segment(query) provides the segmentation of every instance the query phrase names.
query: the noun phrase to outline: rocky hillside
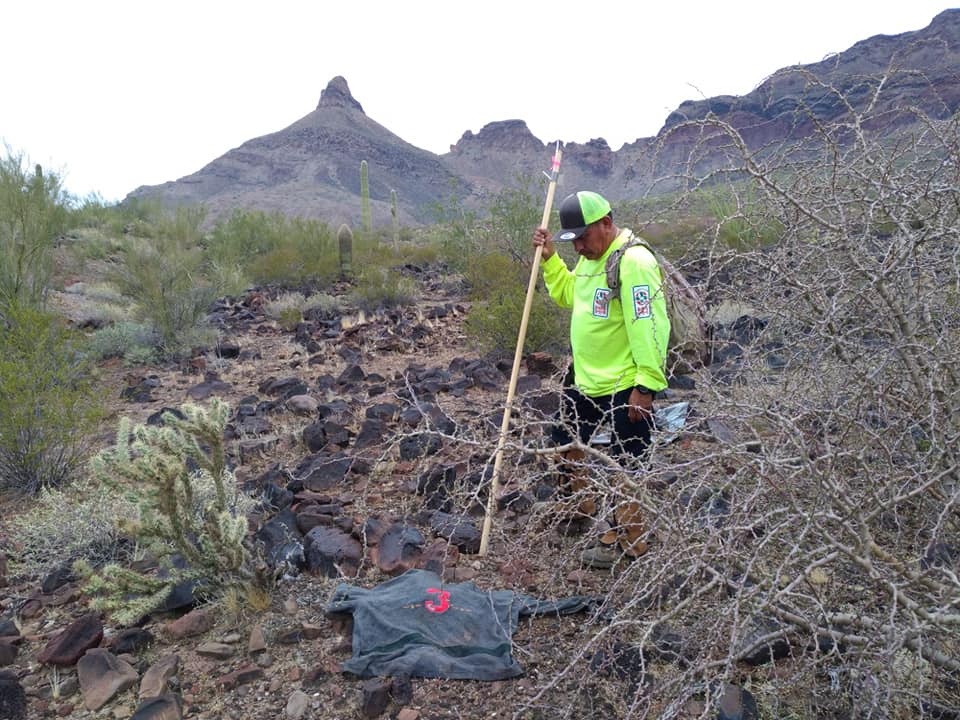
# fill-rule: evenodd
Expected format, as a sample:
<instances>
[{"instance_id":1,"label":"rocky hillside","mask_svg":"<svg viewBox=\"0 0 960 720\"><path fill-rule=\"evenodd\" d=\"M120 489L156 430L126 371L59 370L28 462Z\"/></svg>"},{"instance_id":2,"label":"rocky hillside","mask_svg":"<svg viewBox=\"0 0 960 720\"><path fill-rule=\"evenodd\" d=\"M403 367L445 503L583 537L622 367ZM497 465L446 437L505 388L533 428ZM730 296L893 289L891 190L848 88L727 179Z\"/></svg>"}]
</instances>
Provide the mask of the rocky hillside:
<instances>
[{"instance_id":1,"label":"rocky hillside","mask_svg":"<svg viewBox=\"0 0 960 720\"><path fill-rule=\"evenodd\" d=\"M359 220L360 162L365 159L375 171L370 173L370 193L374 216L386 223L390 218L390 191L396 188L403 201L401 223L415 223L414 212L440 198L457 178L436 155L412 146L367 116L342 77L334 77L323 91L316 109L283 130L247 141L189 176L157 186L137 188L129 197L158 198L169 204L205 203L213 217L238 207L250 207L297 216L322 218L334 223Z\"/></svg>"},{"instance_id":2,"label":"rocky hillside","mask_svg":"<svg viewBox=\"0 0 960 720\"><path fill-rule=\"evenodd\" d=\"M552 462L509 452L494 533L496 552L478 556L490 458L500 428L509 364L465 353L463 321L470 305L440 273L418 272L430 304L365 315L348 306L339 316L313 315L293 329L283 329L263 311L271 293L260 289L218 303L210 318L223 333L216 357L202 354L180 367L104 368L115 410L135 422L157 425L184 403L205 404L217 396L233 410L226 431L228 457L239 482L260 503L248 517L251 543L279 577L268 607L257 610L246 600L214 606L196 603L191 582L178 586L163 609L127 627L92 609L68 563L39 579L20 575L0 552L0 719L47 718L161 720L396 718L406 720L505 717L543 693L551 706L575 708L573 717L613 717L602 696L629 697L654 666L631 647L611 658L589 644L598 631L597 604L617 576L581 566L578 552L593 536L586 525L557 529L550 509L533 503L554 493ZM359 670L349 674L343 663L362 656L354 616L328 611L337 588L383 583L418 568L455 596L473 586L510 589L521 598L567 598L569 614L526 619L511 638L522 650L492 683L396 674L366 678ZM534 352L518 378L516 419L531 429L557 407L558 361ZM544 689L585 647L589 675L557 690ZM756 703L745 689L728 684L723 695L734 708ZM677 658L672 635L663 642L661 672L673 675ZM693 397L692 383L663 393L663 400ZM689 439L674 446L679 454L702 451L702 442ZM0 548L10 545L0 527Z\"/></svg>"},{"instance_id":3,"label":"rocky hillside","mask_svg":"<svg viewBox=\"0 0 960 720\"><path fill-rule=\"evenodd\" d=\"M556 138L545 142L535 137L520 118L489 123L476 134L468 130L447 153L439 156L409 144L367 116L342 77L334 77L326 87L315 110L281 131L248 141L189 176L157 186L141 186L128 197L159 198L171 204L204 202L213 217L236 207L251 207L328 220L332 224L359 220L359 163L365 159L370 165L370 189L375 224L390 223L390 189L397 189L402 223L429 222L432 207L455 188L457 196L475 204L519 174L538 174L547 163ZM659 180L684 171L692 153L699 153L697 170L708 171L724 161L720 151L701 152L698 122L710 118L726 123L741 134L750 153L804 139L822 122L837 122L845 113L869 114L869 125L884 132L907 129L924 115L940 119L952 116L960 106L960 8L942 11L924 30L891 36L875 36L819 63L780 69L743 97L725 96L685 102L668 116L656 138L641 138L614 151L603 138L565 145L563 172L566 186L591 186L618 200L673 189L674 184Z\"/></svg>"}]
</instances>

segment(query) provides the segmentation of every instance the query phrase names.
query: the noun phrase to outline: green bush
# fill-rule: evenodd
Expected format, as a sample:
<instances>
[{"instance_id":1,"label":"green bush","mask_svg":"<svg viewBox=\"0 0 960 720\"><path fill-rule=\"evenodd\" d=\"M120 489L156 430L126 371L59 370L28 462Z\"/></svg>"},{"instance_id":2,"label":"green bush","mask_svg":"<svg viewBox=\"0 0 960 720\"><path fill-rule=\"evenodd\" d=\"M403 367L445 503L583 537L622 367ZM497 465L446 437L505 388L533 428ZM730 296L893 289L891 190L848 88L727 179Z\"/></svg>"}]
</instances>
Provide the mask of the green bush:
<instances>
[{"instance_id":1,"label":"green bush","mask_svg":"<svg viewBox=\"0 0 960 720\"><path fill-rule=\"evenodd\" d=\"M121 321L96 330L89 341L89 351L96 359L121 358L127 360L131 364L141 364L146 357L149 363L157 360L158 337L150 325L125 321Z\"/></svg>"},{"instance_id":2,"label":"green bush","mask_svg":"<svg viewBox=\"0 0 960 720\"><path fill-rule=\"evenodd\" d=\"M493 297L502 291L505 286L520 286L525 289L529 281L529 266L525 268L514 260L499 252L487 252L477 254L463 272L464 278L470 290L470 298L482 300Z\"/></svg>"},{"instance_id":3,"label":"green bush","mask_svg":"<svg viewBox=\"0 0 960 720\"><path fill-rule=\"evenodd\" d=\"M126 233L143 229L162 215L159 204L127 201L123 204L113 204L105 202L99 194L93 193L77 201L77 205L71 209L69 224L71 228L92 230L114 239Z\"/></svg>"},{"instance_id":4,"label":"green bush","mask_svg":"<svg viewBox=\"0 0 960 720\"><path fill-rule=\"evenodd\" d=\"M122 235L87 227L80 227L70 233L70 244L66 247L71 266L77 273L83 273L89 261L104 260L111 260L119 255L123 248Z\"/></svg>"},{"instance_id":5,"label":"green bush","mask_svg":"<svg viewBox=\"0 0 960 720\"><path fill-rule=\"evenodd\" d=\"M427 232L427 244L437 248L441 259L456 271L468 274L478 255L497 253L511 259L528 272L534 253L532 242L533 231L542 219L542 188L535 176L518 175L512 186L505 188L492 197L481 210L466 207L459 198L452 196L444 203L434 207L436 225Z\"/></svg>"},{"instance_id":6,"label":"green bush","mask_svg":"<svg viewBox=\"0 0 960 720\"><path fill-rule=\"evenodd\" d=\"M514 185L503 189L488 203L490 241L486 244L488 248L494 248L529 269L534 252L532 241L533 231L542 219L542 193L536 178L522 175L516 178Z\"/></svg>"},{"instance_id":7,"label":"green bush","mask_svg":"<svg viewBox=\"0 0 960 720\"><path fill-rule=\"evenodd\" d=\"M16 302L38 306L43 303L53 271L53 251L57 237L65 231L69 215L69 199L62 187L60 178L55 174L43 171L39 164L31 172L25 168L26 158L7 149L6 157L0 158L0 306Z\"/></svg>"},{"instance_id":8,"label":"green bush","mask_svg":"<svg viewBox=\"0 0 960 720\"><path fill-rule=\"evenodd\" d=\"M435 264L441 261L440 249L437 243L420 243L414 244L408 240L408 242L402 245L397 255L399 260L421 267Z\"/></svg>"},{"instance_id":9,"label":"green bush","mask_svg":"<svg viewBox=\"0 0 960 720\"><path fill-rule=\"evenodd\" d=\"M526 284L506 287L485 302L475 302L465 322L465 328L468 335L475 339L484 351L511 354L515 352L526 296ZM524 343L524 352L544 351L554 353L563 353L569 350L569 311L556 306L545 292L535 292L532 299Z\"/></svg>"},{"instance_id":10,"label":"green bush","mask_svg":"<svg viewBox=\"0 0 960 720\"><path fill-rule=\"evenodd\" d=\"M102 414L92 377L92 364L79 345L81 339L62 325L58 319L29 305L12 303L0 315L0 487L33 492L45 487L55 487L74 479L86 458L88 438Z\"/></svg>"},{"instance_id":11,"label":"green bush","mask_svg":"<svg viewBox=\"0 0 960 720\"><path fill-rule=\"evenodd\" d=\"M112 273L111 279L123 293L134 301L136 316L150 323L158 335L160 347L165 354L174 355L190 347L205 324L206 313L220 291L205 277L203 252L200 242L200 225L203 219L202 213L185 207L157 224L155 238L128 238L124 245L122 265Z\"/></svg>"},{"instance_id":12,"label":"green bush","mask_svg":"<svg viewBox=\"0 0 960 720\"><path fill-rule=\"evenodd\" d=\"M266 316L276 320L291 310L295 310L299 316L302 314L302 310L306 302L305 296L299 292L286 292L263 304L263 311Z\"/></svg>"},{"instance_id":13,"label":"green bush","mask_svg":"<svg viewBox=\"0 0 960 720\"><path fill-rule=\"evenodd\" d=\"M480 234L481 223L477 211L464 207L457 197L451 197L446 204L437 204L434 208L435 224L429 233L428 241L438 246L441 259L454 269L460 271L468 266L472 257L482 245Z\"/></svg>"},{"instance_id":14,"label":"green bush","mask_svg":"<svg viewBox=\"0 0 960 720\"><path fill-rule=\"evenodd\" d=\"M205 251L208 262L243 268L248 268L252 261L280 244L282 233L282 218L259 211L236 210L229 217L217 221L205 242Z\"/></svg>"},{"instance_id":15,"label":"green bush","mask_svg":"<svg viewBox=\"0 0 960 720\"><path fill-rule=\"evenodd\" d=\"M301 307L301 311L304 315L308 314L315 318L319 317L328 319L337 317L343 310L343 300L339 297L320 292L309 296L304 301Z\"/></svg>"},{"instance_id":16,"label":"green bush","mask_svg":"<svg viewBox=\"0 0 960 720\"><path fill-rule=\"evenodd\" d=\"M230 217L217 223L204 243L207 268L229 268L239 276L261 284L271 283L286 287L295 287L311 281L328 282L337 276L337 248L335 235L326 224L317 221L286 217L281 214L242 210L234 212Z\"/></svg>"},{"instance_id":17,"label":"green bush","mask_svg":"<svg viewBox=\"0 0 960 720\"><path fill-rule=\"evenodd\" d=\"M231 264L216 260L208 261L207 276L211 284L220 290L223 295L235 297L243 294L251 287L251 283L244 269L238 264Z\"/></svg>"},{"instance_id":18,"label":"green bush","mask_svg":"<svg viewBox=\"0 0 960 720\"><path fill-rule=\"evenodd\" d=\"M281 310L277 318L279 327L286 331L291 332L295 330L297 326L304 319L299 308L291 307Z\"/></svg>"},{"instance_id":19,"label":"green bush","mask_svg":"<svg viewBox=\"0 0 960 720\"><path fill-rule=\"evenodd\" d=\"M742 253L772 247L784 232L784 225L763 211L755 190L733 186L713 188L701 191L699 201L707 206L709 214L714 220L713 231L717 240L727 249Z\"/></svg>"},{"instance_id":20,"label":"green bush","mask_svg":"<svg viewBox=\"0 0 960 720\"><path fill-rule=\"evenodd\" d=\"M352 294L354 302L361 309L371 311L380 308L390 308L410 305L416 302L418 298L417 282L394 269L367 266L357 280L357 284Z\"/></svg>"},{"instance_id":21,"label":"green bush","mask_svg":"<svg viewBox=\"0 0 960 720\"><path fill-rule=\"evenodd\" d=\"M133 198L118 205L111 225L118 234L126 234L144 237L153 237L155 233L154 228L164 217L168 212L158 200Z\"/></svg>"}]
</instances>

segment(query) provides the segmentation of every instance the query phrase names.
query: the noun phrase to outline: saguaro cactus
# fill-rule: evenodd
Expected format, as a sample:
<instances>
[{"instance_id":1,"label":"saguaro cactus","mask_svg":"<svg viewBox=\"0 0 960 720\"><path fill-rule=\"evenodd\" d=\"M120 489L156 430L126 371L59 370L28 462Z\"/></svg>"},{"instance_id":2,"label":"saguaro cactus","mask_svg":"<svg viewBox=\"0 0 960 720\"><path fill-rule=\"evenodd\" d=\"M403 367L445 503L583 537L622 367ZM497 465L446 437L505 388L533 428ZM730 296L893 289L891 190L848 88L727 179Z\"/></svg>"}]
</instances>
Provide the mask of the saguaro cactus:
<instances>
[{"instance_id":1,"label":"saguaro cactus","mask_svg":"<svg viewBox=\"0 0 960 720\"><path fill-rule=\"evenodd\" d=\"M399 246L399 223L397 201L397 193L395 189L391 189L391 210L392 218L393 240L394 249L397 250Z\"/></svg>"},{"instance_id":2,"label":"saguaro cactus","mask_svg":"<svg viewBox=\"0 0 960 720\"><path fill-rule=\"evenodd\" d=\"M340 271L341 278L346 279L352 275L352 252L353 234L347 224L342 224L338 231Z\"/></svg>"},{"instance_id":3,"label":"saguaro cactus","mask_svg":"<svg viewBox=\"0 0 960 720\"><path fill-rule=\"evenodd\" d=\"M360 167L360 176L362 211L362 227L365 238L371 238L372 224L368 177L368 164L366 160L362 160Z\"/></svg>"}]
</instances>

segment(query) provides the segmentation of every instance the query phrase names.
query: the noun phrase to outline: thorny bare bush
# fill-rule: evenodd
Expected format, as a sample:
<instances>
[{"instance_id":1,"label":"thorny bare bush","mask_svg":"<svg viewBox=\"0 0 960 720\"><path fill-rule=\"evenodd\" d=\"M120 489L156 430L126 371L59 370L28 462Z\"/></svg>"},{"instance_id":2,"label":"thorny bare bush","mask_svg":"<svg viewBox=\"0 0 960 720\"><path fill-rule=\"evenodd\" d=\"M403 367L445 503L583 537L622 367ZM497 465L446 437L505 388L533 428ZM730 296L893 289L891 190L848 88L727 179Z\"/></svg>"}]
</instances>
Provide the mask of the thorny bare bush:
<instances>
[{"instance_id":1,"label":"thorny bare bush","mask_svg":"<svg viewBox=\"0 0 960 720\"><path fill-rule=\"evenodd\" d=\"M491 545L500 579L512 578L517 590L558 597L572 592L603 595L602 611L589 619L522 630L514 645L534 687L516 700L516 717L715 717L721 682L749 689L763 718L933 718L960 704L960 561L958 464L960 329L960 161L956 118L941 119L915 108L879 116L877 97L855 106L834 89L808 76L813 96L832 95L843 112L829 121L796 115L809 133L792 144L752 151L734 128L713 119L674 127L691 135L689 189L677 203L694 203L699 189L725 184L736 204L699 243L699 256L685 266L699 278L718 317L735 309L716 329L715 363L696 374L697 388L674 393L671 400L690 400L691 412L680 439L661 433L642 469L618 464L598 445L590 445L584 467L600 507L593 522L607 520L616 504L635 498L645 507L649 552L610 571L583 570L578 559L597 529L576 533L553 513L557 503L530 507L530 500L550 497L556 485L555 452L544 439L551 414L537 411L522 392L512 410L512 429L505 440L502 482L529 495L496 515ZM499 430L498 407L475 408L444 436L447 459L426 457L416 472L450 462L455 480L442 492L421 482L425 503L480 520ZM747 234L755 219L781 230L776 241L725 243L719 230L735 220ZM725 155L727 164L701 173L698 169ZM613 664L599 662L629 656L636 667ZM883 135L877 129L897 126L899 133ZM557 391L556 376L545 387Z\"/></svg>"}]
</instances>

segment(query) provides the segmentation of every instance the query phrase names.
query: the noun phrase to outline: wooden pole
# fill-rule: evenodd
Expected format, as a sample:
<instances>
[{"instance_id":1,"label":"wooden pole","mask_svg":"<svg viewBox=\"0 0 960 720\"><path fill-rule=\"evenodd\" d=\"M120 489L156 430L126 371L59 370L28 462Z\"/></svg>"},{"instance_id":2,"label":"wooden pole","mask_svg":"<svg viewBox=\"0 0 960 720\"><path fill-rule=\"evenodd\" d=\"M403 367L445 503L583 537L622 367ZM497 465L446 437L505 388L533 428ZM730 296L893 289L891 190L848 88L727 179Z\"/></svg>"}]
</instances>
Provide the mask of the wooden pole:
<instances>
[{"instance_id":1,"label":"wooden pole","mask_svg":"<svg viewBox=\"0 0 960 720\"><path fill-rule=\"evenodd\" d=\"M487 505L480 542L479 555L484 556L487 552L493 516L496 509L497 496L500 488L500 476L503 452L506 440L517 383L528 321L536 284L539 274L542 246L538 245L535 250L518 336L504 413L497 446ZM540 228L548 226L562 154L562 150L558 141L554 154L547 193Z\"/></svg>"}]
</instances>

